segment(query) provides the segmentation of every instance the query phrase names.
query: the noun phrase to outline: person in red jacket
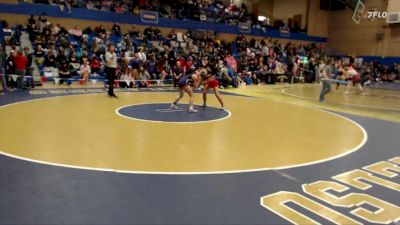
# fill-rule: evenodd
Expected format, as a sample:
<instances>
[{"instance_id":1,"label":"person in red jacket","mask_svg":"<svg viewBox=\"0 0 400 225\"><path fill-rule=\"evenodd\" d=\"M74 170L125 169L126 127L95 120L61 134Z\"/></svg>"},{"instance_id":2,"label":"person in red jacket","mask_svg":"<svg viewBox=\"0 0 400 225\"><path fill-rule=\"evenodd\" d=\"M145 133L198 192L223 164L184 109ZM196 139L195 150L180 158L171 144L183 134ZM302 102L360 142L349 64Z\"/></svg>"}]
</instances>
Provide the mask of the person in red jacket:
<instances>
[{"instance_id":1,"label":"person in red jacket","mask_svg":"<svg viewBox=\"0 0 400 225\"><path fill-rule=\"evenodd\" d=\"M23 55L21 51L17 50L14 59L15 71L16 75L19 75L18 80L18 88L23 88L23 84L25 76L28 63L28 59Z\"/></svg>"},{"instance_id":2,"label":"person in red jacket","mask_svg":"<svg viewBox=\"0 0 400 225\"><path fill-rule=\"evenodd\" d=\"M188 73L188 72L190 69L192 65L192 58L191 56L187 56L185 61L184 64L182 64L184 68L184 72L185 74Z\"/></svg>"},{"instance_id":3,"label":"person in red jacket","mask_svg":"<svg viewBox=\"0 0 400 225\"><path fill-rule=\"evenodd\" d=\"M99 60L94 53L91 63L90 61L90 65L92 73L97 74L98 74L101 66L101 64Z\"/></svg>"}]
</instances>

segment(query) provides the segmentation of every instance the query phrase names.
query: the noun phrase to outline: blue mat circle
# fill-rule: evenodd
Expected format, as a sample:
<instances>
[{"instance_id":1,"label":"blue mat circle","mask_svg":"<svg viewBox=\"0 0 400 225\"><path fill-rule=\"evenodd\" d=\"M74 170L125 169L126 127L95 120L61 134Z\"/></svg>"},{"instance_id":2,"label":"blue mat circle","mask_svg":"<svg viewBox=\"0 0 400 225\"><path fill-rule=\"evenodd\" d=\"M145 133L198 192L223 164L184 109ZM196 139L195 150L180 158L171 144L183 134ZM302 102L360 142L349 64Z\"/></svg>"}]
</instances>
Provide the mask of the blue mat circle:
<instances>
[{"instance_id":1,"label":"blue mat circle","mask_svg":"<svg viewBox=\"0 0 400 225\"><path fill-rule=\"evenodd\" d=\"M188 112L188 104L178 104L178 109L170 109L170 103L145 103L143 104L138 104L125 106L117 109L116 113L121 116L130 119L153 122L180 123L190 123L213 122L218 121L229 118L232 114L227 110L218 108L210 106L205 107L201 106L194 106L194 109L198 110L197 114Z\"/></svg>"}]
</instances>

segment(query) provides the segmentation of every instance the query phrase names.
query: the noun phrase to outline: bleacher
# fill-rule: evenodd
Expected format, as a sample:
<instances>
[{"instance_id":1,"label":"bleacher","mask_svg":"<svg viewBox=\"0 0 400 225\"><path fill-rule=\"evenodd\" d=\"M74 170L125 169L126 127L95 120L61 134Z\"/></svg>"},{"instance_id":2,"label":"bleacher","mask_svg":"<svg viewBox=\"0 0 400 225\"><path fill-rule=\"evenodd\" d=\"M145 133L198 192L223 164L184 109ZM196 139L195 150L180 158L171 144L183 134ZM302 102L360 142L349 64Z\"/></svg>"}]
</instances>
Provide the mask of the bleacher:
<instances>
[{"instance_id":1,"label":"bleacher","mask_svg":"<svg viewBox=\"0 0 400 225\"><path fill-rule=\"evenodd\" d=\"M45 10L46 16L53 17L71 18L80 19L124 23L144 25L154 25L141 21L139 16L131 14L120 14L109 12L105 12L82 9L74 9L70 15L60 13L58 7L49 5L21 3L13 5L0 3L0 13L4 12L24 15L31 14L40 14ZM164 27L189 29L193 28L211 30L217 30L221 32L240 35L239 27L230 25L211 22L207 23L195 21L164 18L159 18L159 22L156 26ZM303 33L293 33L283 36L275 29L269 29L265 32L253 27L248 35L268 37L282 38L294 40L303 40L317 42L326 42L326 38L309 36ZM45 71L44 68L38 68L34 65L35 70L32 78L27 77L38 82L51 81L57 84L60 80L57 77L57 71ZM151 49L158 42L146 41L142 39L130 37L136 49L139 46L145 46ZM111 35L107 41L109 43L115 43L117 55L121 52L121 46L122 36ZM81 41L72 35L68 35L68 41L75 46L76 52L81 52ZM236 43L231 43L230 48L235 59L241 59L241 53ZM94 74L90 78L94 84L98 81L107 82L101 70L99 74ZM381 64L392 63L399 59L387 58L375 58L367 57L366 60L371 59L380 61ZM21 41L24 42L21 46L30 46L31 49L35 48L34 43L27 43L26 33L22 30ZM74 76L66 80L69 82L82 82L80 76ZM16 29L3 32L7 38L14 36ZM95 37L94 32L87 35L89 44L93 44ZM92 55L93 52L89 51L87 55ZM9 52L11 47L5 49ZM42 77L40 81L38 77Z\"/></svg>"},{"instance_id":2,"label":"bleacher","mask_svg":"<svg viewBox=\"0 0 400 225\"><path fill-rule=\"evenodd\" d=\"M98 11L91 10L80 8L74 8L71 14L64 13L60 13L58 6L39 4L22 3L16 4L10 4L0 3L0 13L7 13L27 15L38 15L46 11L46 16L51 17L97 21L108 22L118 22L122 24L133 24L143 26L155 25L161 27L190 30L194 29L211 30L215 31L219 33L233 34L237 35L241 34L239 27L236 25L223 24L212 21L205 22L189 20L185 19L186 20L173 19L160 17L157 24L143 22L139 15L129 14L122 14L110 12ZM328 40L324 37L311 36L301 32L291 33L288 35L282 35L279 30L269 26L266 31L260 28L252 28L250 32L245 34L262 37L279 38L315 42L325 42Z\"/></svg>"}]
</instances>

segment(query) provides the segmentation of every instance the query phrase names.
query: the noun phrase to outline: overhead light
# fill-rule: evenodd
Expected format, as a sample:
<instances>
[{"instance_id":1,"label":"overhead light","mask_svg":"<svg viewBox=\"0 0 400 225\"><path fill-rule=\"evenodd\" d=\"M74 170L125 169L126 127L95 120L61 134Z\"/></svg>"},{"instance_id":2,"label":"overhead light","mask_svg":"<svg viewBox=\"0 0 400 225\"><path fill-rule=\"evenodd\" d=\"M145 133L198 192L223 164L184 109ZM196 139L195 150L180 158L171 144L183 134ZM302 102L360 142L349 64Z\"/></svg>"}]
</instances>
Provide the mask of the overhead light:
<instances>
[{"instance_id":1,"label":"overhead light","mask_svg":"<svg viewBox=\"0 0 400 225\"><path fill-rule=\"evenodd\" d=\"M258 20L262 22L267 18L264 16L258 16Z\"/></svg>"}]
</instances>

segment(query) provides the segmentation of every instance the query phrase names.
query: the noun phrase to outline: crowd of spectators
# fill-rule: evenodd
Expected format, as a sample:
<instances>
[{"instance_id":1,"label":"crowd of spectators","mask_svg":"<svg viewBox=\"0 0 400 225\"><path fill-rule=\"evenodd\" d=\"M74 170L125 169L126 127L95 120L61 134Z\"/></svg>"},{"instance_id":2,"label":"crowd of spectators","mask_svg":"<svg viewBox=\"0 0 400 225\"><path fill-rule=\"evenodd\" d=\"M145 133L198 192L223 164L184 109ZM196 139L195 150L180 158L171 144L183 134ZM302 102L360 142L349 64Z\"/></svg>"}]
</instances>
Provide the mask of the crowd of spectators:
<instances>
[{"instance_id":1,"label":"crowd of spectators","mask_svg":"<svg viewBox=\"0 0 400 225\"><path fill-rule=\"evenodd\" d=\"M319 81L318 79L320 71L324 68L326 61L332 61L331 67L333 78L341 80L341 75L340 71L344 70L347 67L351 66L357 71L360 76L362 86L363 85L368 85L374 83L387 83L400 82L400 64L395 63L390 65L383 65L376 61L372 62L365 62L360 58L350 55L351 56L332 57L324 56L316 60L312 59L310 63L305 66L305 71L314 71L311 73L315 74L315 80Z\"/></svg>"},{"instance_id":2,"label":"crowd of spectators","mask_svg":"<svg viewBox=\"0 0 400 225\"><path fill-rule=\"evenodd\" d=\"M34 2L54 5L58 5L63 13L67 7L69 13L71 13L71 8L85 8L90 10L109 11L117 13L134 14L138 15L141 10L154 11L158 12L160 17L209 22L225 23L227 24L236 25L240 22L251 22L254 27L264 28L268 25L263 22L259 21L255 14L249 12L245 4L237 5L232 1L228 4L224 4L223 0L179 0L175 1L163 0L119 0L115 1L107 0L35 0ZM300 31L300 27L298 30L294 23L292 28L296 31Z\"/></svg>"},{"instance_id":3,"label":"crowd of spectators","mask_svg":"<svg viewBox=\"0 0 400 225\"><path fill-rule=\"evenodd\" d=\"M368 63L362 63L358 68L361 73L363 80L371 82L387 82L391 83L394 82L398 82L400 79L400 64L395 63L392 65L383 65L376 62L372 62Z\"/></svg>"},{"instance_id":4,"label":"crowd of spectators","mask_svg":"<svg viewBox=\"0 0 400 225\"><path fill-rule=\"evenodd\" d=\"M7 59L6 72L9 74L32 75L33 67L38 66L41 77L57 77L69 84L71 78L79 78L83 84L93 77L99 78L104 77L104 55L109 44L115 45L118 58L118 66L117 73L120 81L118 85L122 87L143 87L154 84L161 85L168 83L175 83L179 77L197 68L206 68L213 74L217 76L223 88L230 86L236 87L243 83L250 85L261 82L272 83L279 81L293 82L302 78L304 82L314 82L318 73L320 61L326 57L323 45L316 44L300 45L289 43L284 44L272 39L255 40L244 36L238 36L234 42L226 42L213 33L206 32L202 34L193 35L191 31L184 32L172 30L168 35L163 35L157 27L148 27L142 32L133 27L124 33L119 24L115 23L110 31L101 26L83 28L76 26L69 30L57 24L52 24L44 15L40 15L38 19L32 16L27 20L26 28L33 46L33 51L23 46L15 47ZM388 66L383 66L376 63L364 64L359 65L360 73L365 73L371 81L383 81L392 82L399 78L400 65ZM16 83L11 80L11 88L16 87ZM24 69L22 64L26 65Z\"/></svg>"}]
</instances>

